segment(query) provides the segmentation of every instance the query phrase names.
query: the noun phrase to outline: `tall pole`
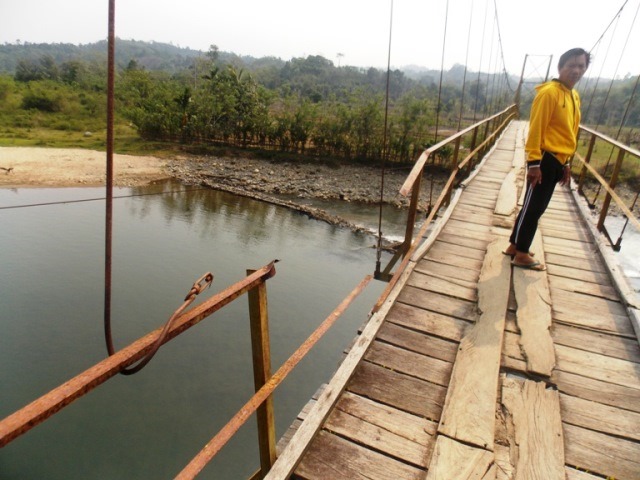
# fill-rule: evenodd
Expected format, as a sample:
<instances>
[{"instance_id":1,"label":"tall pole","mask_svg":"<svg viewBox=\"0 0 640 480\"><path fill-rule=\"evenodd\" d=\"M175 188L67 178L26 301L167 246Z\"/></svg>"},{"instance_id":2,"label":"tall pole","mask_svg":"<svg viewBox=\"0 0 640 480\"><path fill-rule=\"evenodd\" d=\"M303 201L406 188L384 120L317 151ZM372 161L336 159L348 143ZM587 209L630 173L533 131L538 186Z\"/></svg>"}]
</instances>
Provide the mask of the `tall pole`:
<instances>
[{"instance_id":1,"label":"tall pole","mask_svg":"<svg viewBox=\"0 0 640 480\"><path fill-rule=\"evenodd\" d=\"M115 31L115 0L109 0L108 29L108 68L107 91L107 121L106 195L105 234L105 284L104 307L104 325L107 348L109 355L114 354L111 332L111 313L112 241L113 195L113 156L114 134L114 89L115 77L114 73Z\"/></svg>"}]
</instances>

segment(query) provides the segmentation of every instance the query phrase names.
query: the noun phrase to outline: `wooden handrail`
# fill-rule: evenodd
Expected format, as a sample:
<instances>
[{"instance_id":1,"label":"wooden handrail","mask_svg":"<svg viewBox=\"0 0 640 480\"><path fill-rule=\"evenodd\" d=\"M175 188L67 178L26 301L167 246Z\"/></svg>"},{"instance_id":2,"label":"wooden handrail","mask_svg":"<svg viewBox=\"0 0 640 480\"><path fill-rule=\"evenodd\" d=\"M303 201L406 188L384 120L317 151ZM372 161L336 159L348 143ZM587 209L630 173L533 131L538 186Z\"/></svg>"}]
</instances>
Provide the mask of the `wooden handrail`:
<instances>
[{"instance_id":1,"label":"wooden handrail","mask_svg":"<svg viewBox=\"0 0 640 480\"><path fill-rule=\"evenodd\" d=\"M630 221L640 232L640 222L633 214L630 210L624 203L624 202L609 185L606 181L596 170L593 166L584 159L577 151L573 158L577 158L582 164L594 177L603 187Z\"/></svg>"},{"instance_id":2,"label":"wooden handrail","mask_svg":"<svg viewBox=\"0 0 640 480\"><path fill-rule=\"evenodd\" d=\"M640 159L640 151L621 143L620 142L590 128L580 125L580 129L596 137L601 139L626 152Z\"/></svg>"},{"instance_id":3,"label":"wooden handrail","mask_svg":"<svg viewBox=\"0 0 640 480\"><path fill-rule=\"evenodd\" d=\"M444 146L454 141L480 126L489 122L515 108L515 105L511 105L505 109L462 130L430 147L423 151L400 189L400 193L406 197L411 190L418 176L421 175L423 169L430 155Z\"/></svg>"}]
</instances>

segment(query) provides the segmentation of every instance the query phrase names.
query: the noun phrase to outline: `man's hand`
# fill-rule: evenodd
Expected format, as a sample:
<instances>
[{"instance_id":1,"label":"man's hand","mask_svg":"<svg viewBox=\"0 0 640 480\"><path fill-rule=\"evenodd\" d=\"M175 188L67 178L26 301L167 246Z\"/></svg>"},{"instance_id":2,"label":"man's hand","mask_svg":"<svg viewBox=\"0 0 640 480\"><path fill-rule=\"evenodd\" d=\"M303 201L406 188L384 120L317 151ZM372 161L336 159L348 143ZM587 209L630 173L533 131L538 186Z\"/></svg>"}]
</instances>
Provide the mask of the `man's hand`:
<instances>
[{"instance_id":1,"label":"man's hand","mask_svg":"<svg viewBox=\"0 0 640 480\"><path fill-rule=\"evenodd\" d=\"M527 180L529 184L530 184L532 188L536 186L538 184L542 182L542 176L541 169L537 166L533 167L529 167L527 171Z\"/></svg>"},{"instance_id":2,"label":"man's hand","mask_svg":"<svg viewBox=\"0 0 640 480\"><path fill-rule=\"evenodd\" d=\"M565 165L563 169L563 178L559 181L560 185L565 185L570 186L571 180L571 170L569 166Z\"/></svg>"}]
</instances>

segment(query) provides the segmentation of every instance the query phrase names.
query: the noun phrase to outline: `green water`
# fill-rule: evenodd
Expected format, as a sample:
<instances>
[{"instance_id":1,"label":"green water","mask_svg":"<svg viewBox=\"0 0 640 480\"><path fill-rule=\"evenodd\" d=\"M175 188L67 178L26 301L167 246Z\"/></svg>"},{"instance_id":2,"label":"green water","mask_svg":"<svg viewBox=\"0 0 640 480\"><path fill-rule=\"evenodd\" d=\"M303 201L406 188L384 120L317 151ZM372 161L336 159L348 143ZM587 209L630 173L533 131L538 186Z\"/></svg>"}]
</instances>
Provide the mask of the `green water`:
<instances>
[{"instance_id":1,"label":"green water","mask_svg":"<svg viewBox=\"0 0 640 480\"><path fill-rule=\"evenodd\" d=\"M199 301L241 279L247 268L258 268L278 258L277 275L267 283L274 372L375 265L374 237L336 228L286 209L219 192L204 190L180 193L186 187L169 183L144 188L115 190L115 196L142 195L114 200L112 326L117 349L162 325L183 300L195 280L209 270L216 276L212 288L201 295ZM148 479L173 478L253 393L247 299L243 297L164 346L148 366L136 376L114 378L0 450L0 479ZM9 209L1 207L102 197L103 189L0 189L0 418L3 418L106 357L103 332L104 226L104 200ZM278 438L318 387L328 379L385 285L375 280L274 395ZM254 417L222 451L199 478L244 479L259 467Z\"/></svg>"}]
</instances>

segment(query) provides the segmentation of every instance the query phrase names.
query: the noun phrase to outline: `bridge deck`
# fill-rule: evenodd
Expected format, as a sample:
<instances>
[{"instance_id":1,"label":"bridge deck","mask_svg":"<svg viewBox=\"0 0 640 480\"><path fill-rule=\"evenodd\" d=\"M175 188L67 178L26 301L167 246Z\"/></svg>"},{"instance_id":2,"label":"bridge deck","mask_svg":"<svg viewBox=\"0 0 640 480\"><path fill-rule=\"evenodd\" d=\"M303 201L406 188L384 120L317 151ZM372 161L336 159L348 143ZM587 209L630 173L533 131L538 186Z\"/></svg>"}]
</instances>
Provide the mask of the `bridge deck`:
<instances>
[{"instance_id":1,"label":"bridge deck","mask_svg":"<svg viewBox=\"0 0 640 480\"><path fill-rule=\"evenodd\" d=\"M514 217L515 200L514 179L522 179L524 123L514 122L472 180L466 184L430 249L411 263L403 281L376 320L373 316L348 354L345 363L353 362L354 369L339 369L331 384L301 413L298 424L307 418L291 443L289 434L281 441L283 452L268 478L289 477L286 464L296 465L294 479L454 479L458 478L501 479L521 478L586 480L599 478L640 479L640 348L627 311L599 254L589 228L583 224L573 197L564 187L557 189L532 249L538 258L543 258L549 269L543 273L511 268L509 257L502 254Z\"/></svg>"}]
</instances>

